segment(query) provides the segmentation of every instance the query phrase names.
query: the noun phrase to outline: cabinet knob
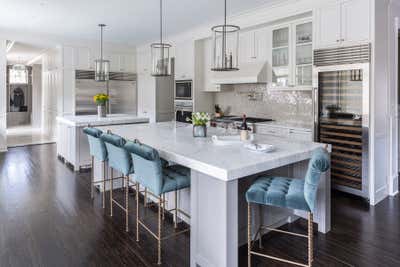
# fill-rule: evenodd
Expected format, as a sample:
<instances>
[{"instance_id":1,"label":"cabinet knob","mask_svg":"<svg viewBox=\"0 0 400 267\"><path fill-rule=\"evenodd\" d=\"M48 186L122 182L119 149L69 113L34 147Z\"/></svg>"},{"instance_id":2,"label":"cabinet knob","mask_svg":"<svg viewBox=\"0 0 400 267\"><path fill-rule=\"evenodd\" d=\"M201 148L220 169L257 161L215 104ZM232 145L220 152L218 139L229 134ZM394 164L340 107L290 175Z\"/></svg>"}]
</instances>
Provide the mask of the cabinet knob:
<instances>
[{"instance_id":1,"label":"cabinet knob","mask_svg":"<svg viewBox=\"0 0 400 267\"><path fill-rule=\"evenodd\" d=\"M337 38L336 42L340 42L339 38L338 40Z\"/></svg>"},{"instance_id":2,"label":"cabinet knob","mask_svg":"<svg viewBox=\"0 0 400 267\"><path fill-rule=\"evenodd\" d=\"M341 39L341 41L345 41L345 39Z\"/></svg>"}]
</instances>

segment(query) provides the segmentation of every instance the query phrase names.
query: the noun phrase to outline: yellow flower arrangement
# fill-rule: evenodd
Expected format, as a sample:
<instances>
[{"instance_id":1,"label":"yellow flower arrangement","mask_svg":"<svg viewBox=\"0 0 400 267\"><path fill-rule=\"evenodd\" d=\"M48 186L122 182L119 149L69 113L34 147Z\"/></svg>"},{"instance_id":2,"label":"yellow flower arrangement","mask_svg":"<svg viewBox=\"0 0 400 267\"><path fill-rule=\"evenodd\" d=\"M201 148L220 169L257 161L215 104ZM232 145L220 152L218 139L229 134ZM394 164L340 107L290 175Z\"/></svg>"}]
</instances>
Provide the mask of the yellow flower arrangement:
<instances>
[{"instance_id":1,"label":"yellow flower arrangement","mask_svg":"<svg viewBox=\"0 0 400 267\"><path fill-rule=\"evenodd\" d=\"M105 103L109 100L109 96L106 94L98 94L93 97L94 102L98 105L105 105Z\"/></svg>"}]
</instances>

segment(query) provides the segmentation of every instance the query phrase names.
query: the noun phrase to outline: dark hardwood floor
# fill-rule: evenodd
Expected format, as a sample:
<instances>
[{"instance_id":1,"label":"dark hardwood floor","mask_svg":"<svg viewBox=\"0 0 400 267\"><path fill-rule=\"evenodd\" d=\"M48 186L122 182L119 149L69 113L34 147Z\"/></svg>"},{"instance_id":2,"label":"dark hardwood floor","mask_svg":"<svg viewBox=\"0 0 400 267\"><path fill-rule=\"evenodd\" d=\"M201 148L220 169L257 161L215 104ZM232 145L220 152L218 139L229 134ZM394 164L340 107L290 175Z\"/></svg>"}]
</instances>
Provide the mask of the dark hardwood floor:
<instances>
[{"instance_id":1,"label":"dark hardwood floor","mask_svg":"<svg viewBox=\"0 0 400 267\"><path fill-rule=\"evenodd\" d=\"M152 266L156 266L156 241L148 234L141 230L141 242L137 244L134 229L135 221L132 213L129 234L124 231L124 215L117 207L113 219L109 215L109 205L104 211L101 206L101 194L96 194L94 202L90 198L90 173L74 173L56 158L55 144L12 148L6 153L0 153L0 266ZM326 235L315 233L315 259L314 266L400 266L400 197L387 199L375 207L370 207L364 200L340 193L333 193L332 231ZM274 233L264 236L265 250L273 254L297 260L306 260L306 241L295 237L288 237ZM163 246L163 266L189 266L190 238L188 234L165 242ZM303 219L283 228L301 232L306 231L306 224ZM259 259L254 257L254 266L288 266L269 260ZM246 266L246 247L240 249L240 266ZM148 223L155 225L156 219L153 211L147 209ZM130 205L132 212L136 205L132 194ZM167 223L166 231L172 231L172 224Z\"/></svg>"}]
</instances>

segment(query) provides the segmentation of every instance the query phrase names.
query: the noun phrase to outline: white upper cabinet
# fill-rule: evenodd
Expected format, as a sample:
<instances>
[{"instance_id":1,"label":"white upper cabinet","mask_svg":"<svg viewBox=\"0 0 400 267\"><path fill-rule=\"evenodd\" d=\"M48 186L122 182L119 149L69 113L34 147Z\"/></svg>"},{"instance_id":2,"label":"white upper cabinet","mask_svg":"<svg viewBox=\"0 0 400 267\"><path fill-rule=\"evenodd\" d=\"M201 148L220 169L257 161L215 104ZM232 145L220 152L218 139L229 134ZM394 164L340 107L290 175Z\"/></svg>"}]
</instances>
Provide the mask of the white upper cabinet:
<instances>
[{"instance_id":1,"label":"white upper cabinet","mask_svg":"<svg viewBox=\"0 0 400 267\"><path fill-rule=\"evenodd\" d=\"M72 47L65 46L63 49L63 65L64 69L92 70L94 70L94 61L100 57L100 54L98 50L94 48L82 47ZM110 60L110 71L115 72L136 72L136 60L134 54L120 53L110 53L104 52L104 59Z\"/></svg>"},{"instance_id":2,"label":"white upper cabinet","mask_svg":"<svg viewBox=\"0 0 400 267\"><path fill-rule=\"evenodd\" d=\"M192 80L194 77L194 42L192 41L187 41L180 43L176 44L176 46L174 50L175 60L175 68L174 72L175 76L175 80Z\"/></svg>"},{"instance_id":3,"label":"white upper cabinet","mask_svg":"<svg viewBox=\"0 0 400 267\"><path fill-rule=\"evenodd\" d=\"M316 24L316 48L323 48L341 46L351 45L366 42L370 40L370 0L340 0L333 4L328 4L316 10L315 18Z\"/></svg>"},{"instance_id":4,"label":"white upper cabinet","mask_svg":"<svg viewBox=\"0 0 400 267\"><path fill-rule=\"evenodd\" d=\"M271 52L272 78L272 82L269 87L269 89L273 89L282 90L286 89L295 90L310 90L312 86L312 57L313 45L313 25L311 19L305 19L272 28L272 40L270 41L272 46Z\"/></svg>"},{"instance_id":5,"label":"white upper cabinet","mask_svg":"<svg viewBox=\"0 0 400 267\"><path fill-rule=\"evenodd\" d=\"M317 10L316 15L316 23L315 27L316 27L317 42L316 46L321 47L336 46L340 42L341 36L341 6L335 3L336 4L330 4L321 8Z\"/></svg>"},{"instance_id":6,"label":"white upper cabinet","mask_svg":"<svg viewBox=\"0 0 400 267\"><path fill-rule=\"evenodd\" d=\"M370 0L352 0L343 2L341 7L342 13L342 25L341 29L342 35L342 42L349 43L368 41L370 38Z\"/></svg>"},{"instance_id":7,"label":"white upper cabinet","mask_svg":"<svg viewBox=\"0 0 400 267\"><path fill-rule=\"evenodd\" d=\"M267 60L268 54L267 56L268 46L268 28L262 28L260 29L252 30L250 31L240 32L239 37L239 69L240 67L240 63L247 63L251 62Z\"/></svg>"}]
</instances>

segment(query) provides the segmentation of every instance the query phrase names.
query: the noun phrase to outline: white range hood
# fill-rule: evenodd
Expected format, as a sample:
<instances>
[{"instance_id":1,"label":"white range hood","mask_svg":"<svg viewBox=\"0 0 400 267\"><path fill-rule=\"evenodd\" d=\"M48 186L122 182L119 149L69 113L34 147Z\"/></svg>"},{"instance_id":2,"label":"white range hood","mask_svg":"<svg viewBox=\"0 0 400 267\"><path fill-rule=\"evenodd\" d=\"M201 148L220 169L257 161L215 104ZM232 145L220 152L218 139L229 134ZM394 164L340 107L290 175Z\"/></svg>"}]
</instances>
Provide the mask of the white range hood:
<instances>
[{"instance_id":1,"label":"white range hood","mask_svg":"<svg viewBox=\"0 0 400 267\"><path fill-rule=\"evenodd\" d=\"M240 64L238 71L228 71L214 72L212 78L212 83L217 84L215 85L245 84L267 83L267 62L255 62L253 63L246 63Z\"/></svg>"}]
</instances>

